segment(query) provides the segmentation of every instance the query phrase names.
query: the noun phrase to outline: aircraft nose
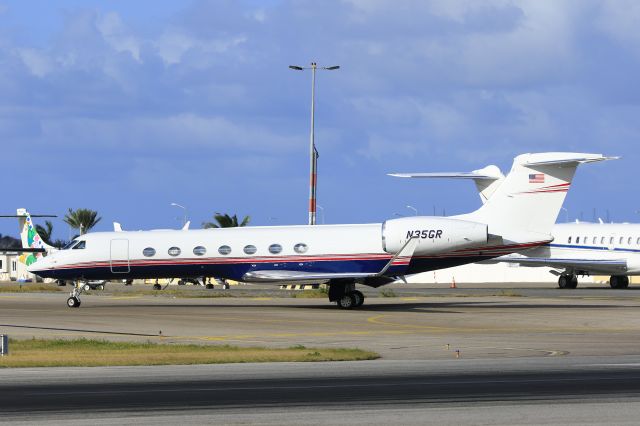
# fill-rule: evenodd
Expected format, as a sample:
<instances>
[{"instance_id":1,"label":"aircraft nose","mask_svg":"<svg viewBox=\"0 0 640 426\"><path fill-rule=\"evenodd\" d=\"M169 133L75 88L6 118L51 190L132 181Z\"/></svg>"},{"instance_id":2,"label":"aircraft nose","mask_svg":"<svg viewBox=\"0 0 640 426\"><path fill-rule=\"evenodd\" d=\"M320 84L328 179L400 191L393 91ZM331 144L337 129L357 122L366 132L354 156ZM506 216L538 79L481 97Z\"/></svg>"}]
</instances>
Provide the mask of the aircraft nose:
<instances>
[{"instance_id":1,"label":"aircraft nose","mask_svg":"<svg viewBox=\"0 0 640 426\"><path fill-rule=\"evenodd\" d=\"M50 257L44 257L39 259L35 262L30 265L27 266L27 271L31 273L38 274L51 268L51 261Z\"/></svg>"}]
</instances>

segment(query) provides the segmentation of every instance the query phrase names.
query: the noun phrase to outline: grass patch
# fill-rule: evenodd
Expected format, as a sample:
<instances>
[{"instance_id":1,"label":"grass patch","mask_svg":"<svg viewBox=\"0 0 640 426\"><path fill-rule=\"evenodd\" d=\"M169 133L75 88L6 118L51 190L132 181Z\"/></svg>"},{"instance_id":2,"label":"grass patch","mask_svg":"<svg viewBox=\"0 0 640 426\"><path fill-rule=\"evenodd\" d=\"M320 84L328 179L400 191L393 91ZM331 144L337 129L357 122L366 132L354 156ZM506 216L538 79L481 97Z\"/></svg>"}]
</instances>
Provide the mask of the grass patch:
<instances>
[{"instance_id":1,"label":"grass patch","mask_svg":"<svg viewBox=\"0 0 640 426\"><path fill-rule=\"evenodd\" d=\"M391 289L384 289L380 291L380 295L383 297L397 297L396 293Z\"/></svg>"},{"instance_id":2,"label":"grass patch","mask_svg":"<svg viewBox=\"0 0 640 426\"><path fill-rule=\"evenodd\" d=\"M322 289L316 289L312 290L303 290L293 291L291 295L292 298L326 298L327 296L327 291L326 291Z\"/></svg>"},{"instance_id":3,"label":"grass patch","mask_svg":"<svg viewBox=\"0 0 640 426\"><path fill-rule=\"evenodd\" d=\"M226 345L212 345L117 342L81 338L72 340L52 339L10 340L10 355L0 358L0 368L17 367L108 366L161 365L215 364L224 363L273 362L301 362L369 360L379 358L378 353L357 349L325 348L308 348L300 345L287 348L241 347Z\"/></svg>"},{"instance_id":4,"label":"grass patch","mask_svg":"<svg viewBox=\"0 0 640 426\"><path fill-rule=\"evenodd\" d=\"M63 291L66 287L59 287L55 284L28 283L19 284L10 284L0 284L0 293L24 293L47 292L58 292Z\"/></svg>"}]
</instances>

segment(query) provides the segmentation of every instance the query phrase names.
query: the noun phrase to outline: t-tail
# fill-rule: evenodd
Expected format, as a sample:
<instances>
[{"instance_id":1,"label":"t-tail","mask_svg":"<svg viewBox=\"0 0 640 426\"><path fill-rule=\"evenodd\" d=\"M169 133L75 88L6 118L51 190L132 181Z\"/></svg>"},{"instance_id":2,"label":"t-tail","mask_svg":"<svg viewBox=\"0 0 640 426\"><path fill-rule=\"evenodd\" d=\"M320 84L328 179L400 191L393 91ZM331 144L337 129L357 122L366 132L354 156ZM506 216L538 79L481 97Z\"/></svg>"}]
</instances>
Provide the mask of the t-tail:
<instances>
[{"instance_id":1,"label":"t-tail","mask_svg":"<svg viewBox=\"0 0 640 426\"><path fill-rule=\"evenodd\" d=\"M41 236L39 235L33 222L32 217L26 209L22 208L17 209L17 215L19 222L20 233L22 244L22 248L25 249L44 250L45 252L40 252L24 253L20 255L19 260L26 265L30 265L43 257L46 253L57 250L56 248L45 243ZM56 217L54 216L43 216L41 217Z\"/></svg>"},{"instance_id":2,"label":"t-tail","mask_svg":"<svg viewBox=\"0 0 640 426\"><path fill-rule=\"evenodd\" d=\"M472 213L452 217L454 218L487 224L490 234L512 241L532 241L540 239L551 238L551 229L557 218L578 166L583 163L597 162L616 158L598 154L550 152L546 153L522 154L515 158L510 172L505 178L496 166L490 166L468 173L417 173L393 174L393 176L423 178L457 178L474 179L484 205Z\"/></svg>"}]
</instances>

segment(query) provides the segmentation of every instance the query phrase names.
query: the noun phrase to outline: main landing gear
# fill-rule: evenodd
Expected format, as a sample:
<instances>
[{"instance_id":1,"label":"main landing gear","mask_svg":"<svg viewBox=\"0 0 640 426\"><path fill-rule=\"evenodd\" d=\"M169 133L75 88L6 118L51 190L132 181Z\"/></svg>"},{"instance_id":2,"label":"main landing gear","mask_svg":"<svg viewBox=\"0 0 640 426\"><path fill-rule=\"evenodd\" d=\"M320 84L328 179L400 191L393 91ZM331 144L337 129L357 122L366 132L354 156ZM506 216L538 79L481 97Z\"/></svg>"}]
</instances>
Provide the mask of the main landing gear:
<instances>
[{"instance_id":1,"label":"main landing gear","mask_svg":"<svg viewBox=\"0 0 640 426\"><path fill-rule=\"evenodd\" d=\"M561 274L558 279L558 285L560 289L573 289L577 288L578 282L577 276L574 274Z\"/></svg>"},{"instance_id":2,"label":"main landing gear","mask_svg":"<svg viewBox=\"0 0 640 426\"><path fill-rule=\"evenodd\" d=\"M355 282L338 280L329 283L329 302L335 302L338 307L342 309L351 309L359 307L363 305L365 297L364 297L363 293L355 289Z\"/></svg>"},{"instance_id":3,"label":"main landing gear","mask_svg":"<svg viewBox=\"0 0 640 426\"><path fill-rule=\"evenodd\" d=\"M610 287L613 289L624 289L628 288L629 284L629 280L628 276L626 276L620 275L616 276L615 275L610 277Z\"/></svg>"}]
</instances>

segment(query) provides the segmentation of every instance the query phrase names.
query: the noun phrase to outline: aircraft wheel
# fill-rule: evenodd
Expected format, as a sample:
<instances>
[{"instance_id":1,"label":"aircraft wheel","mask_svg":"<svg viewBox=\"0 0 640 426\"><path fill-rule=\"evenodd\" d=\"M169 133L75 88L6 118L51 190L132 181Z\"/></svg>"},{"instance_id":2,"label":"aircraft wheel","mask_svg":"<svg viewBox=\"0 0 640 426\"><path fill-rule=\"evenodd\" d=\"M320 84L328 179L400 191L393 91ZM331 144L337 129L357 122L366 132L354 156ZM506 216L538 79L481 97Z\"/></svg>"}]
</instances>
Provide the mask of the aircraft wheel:
<instances>
[{"instance_id":1,"label":"aircraft wheel","mask_svg":"<svg viewBox=\"0 0 640 426\"><path fill-rule=\"evenodd\" d=\"M80 301L77 297L70 297L67 299L67 303L68 307L72 308L76 308L80 306L81 302Z\"/></svg>"},{"instance_id":2,"label":"aircraft wheel","mask_svg":"<svg viewBox=\"0 0 640 426\"><path fill-rule=\"evenodd\" d=\"M618 289L622 288L622 281L620 276L611 276L610 279L610 287L613 289Z\"/></svg>"},{"instance_id":3,"label":"aircraft wheel","mask_svg":"<svg viewBox=\"0 0 640 426\"><path fill-rule=\"evenodd\" d=\"M209 283L210 284L206 284L206 289L213 289L214 287L214 285Z\"/></svg>"},{"instance_id":4,"label":"aircraft wheel","mask_svg":"<svg viewBox=\"0 0 640 426\"><path fill-rule=\"evenodd\" d=\"M355 302L356 302L354 307L359 307L363 305L365 298L362 292L356 290L351 293L355 300Z\"/></svg>"},{"instance_id":5,"label":"aircraft wheel","mask_svg":"<svg viewBox=\"0 0 640 426\"><path fill-rule=\"evenodd\" d=\"M572 275L570 278L569 283L569 288L574 289L576 289L578 285L578 279L576 275Z\"/></svg>"},{"instance_id":6,"label":"aircraft wheel","mask_svg":"<svg viewBox=\"0 0 640 426\"><path fill-rule=\"evenodd\" d=\"M104 290L105 286L102 284L101 284L96 288L99 290Z\"/></svg>"},{"instance_id":7,"label":"aircraft wheel","mask_svg":"<svg viewBox=\"0 0 640 426\"><path fill-rule=\"evenodd\" d=\"M153 285L153 289L156 290L161 290L162 286L161 288L161 285L156 283L156 284Z\"/></svg>"},{"instance_id":8,"label":"aircraft wheel","mask_svg":"<svg viewBox=\"0 0 640 426\"><path fill-rule=\"evenodd\" d=\"M629 277L627 276L622 276L621 279L621 287L619 288L624 288L624 289L628 288L629 284Z\"/></svg>"},{"instance_id":9,"label":"aircraft wheel","mask_svg":"<svg viewBox=\"0 0 640 426\"><path fill-rule=\"evenodd\" d=\"M561 289L566 289L570 288L570 280L568 275L564 274L563 274L559 276L558 281L558 287Z\"/></svg>"},{"instance_id":10,"label":"aircraft wheel","mask_svg":"<svg viewBox=\"0 0 640 426\"><path fill-rule=\"evenodd\" d=\"M91 286L89 284L85 284L83 287L84 292L85 291L89 291L91 290Z\"/></svg>"},{"instance_id":11,"label":"aircraft wheel","mask_svg":"<svg viewBox=\"0 0 640 426\"><path fill-rule=\"evenodd\" d=\"M342 309L351 309L356 306L356 302L355 297L351 294L345 294L336 301L337 306Z\"/></svg>"}]
</instances>

